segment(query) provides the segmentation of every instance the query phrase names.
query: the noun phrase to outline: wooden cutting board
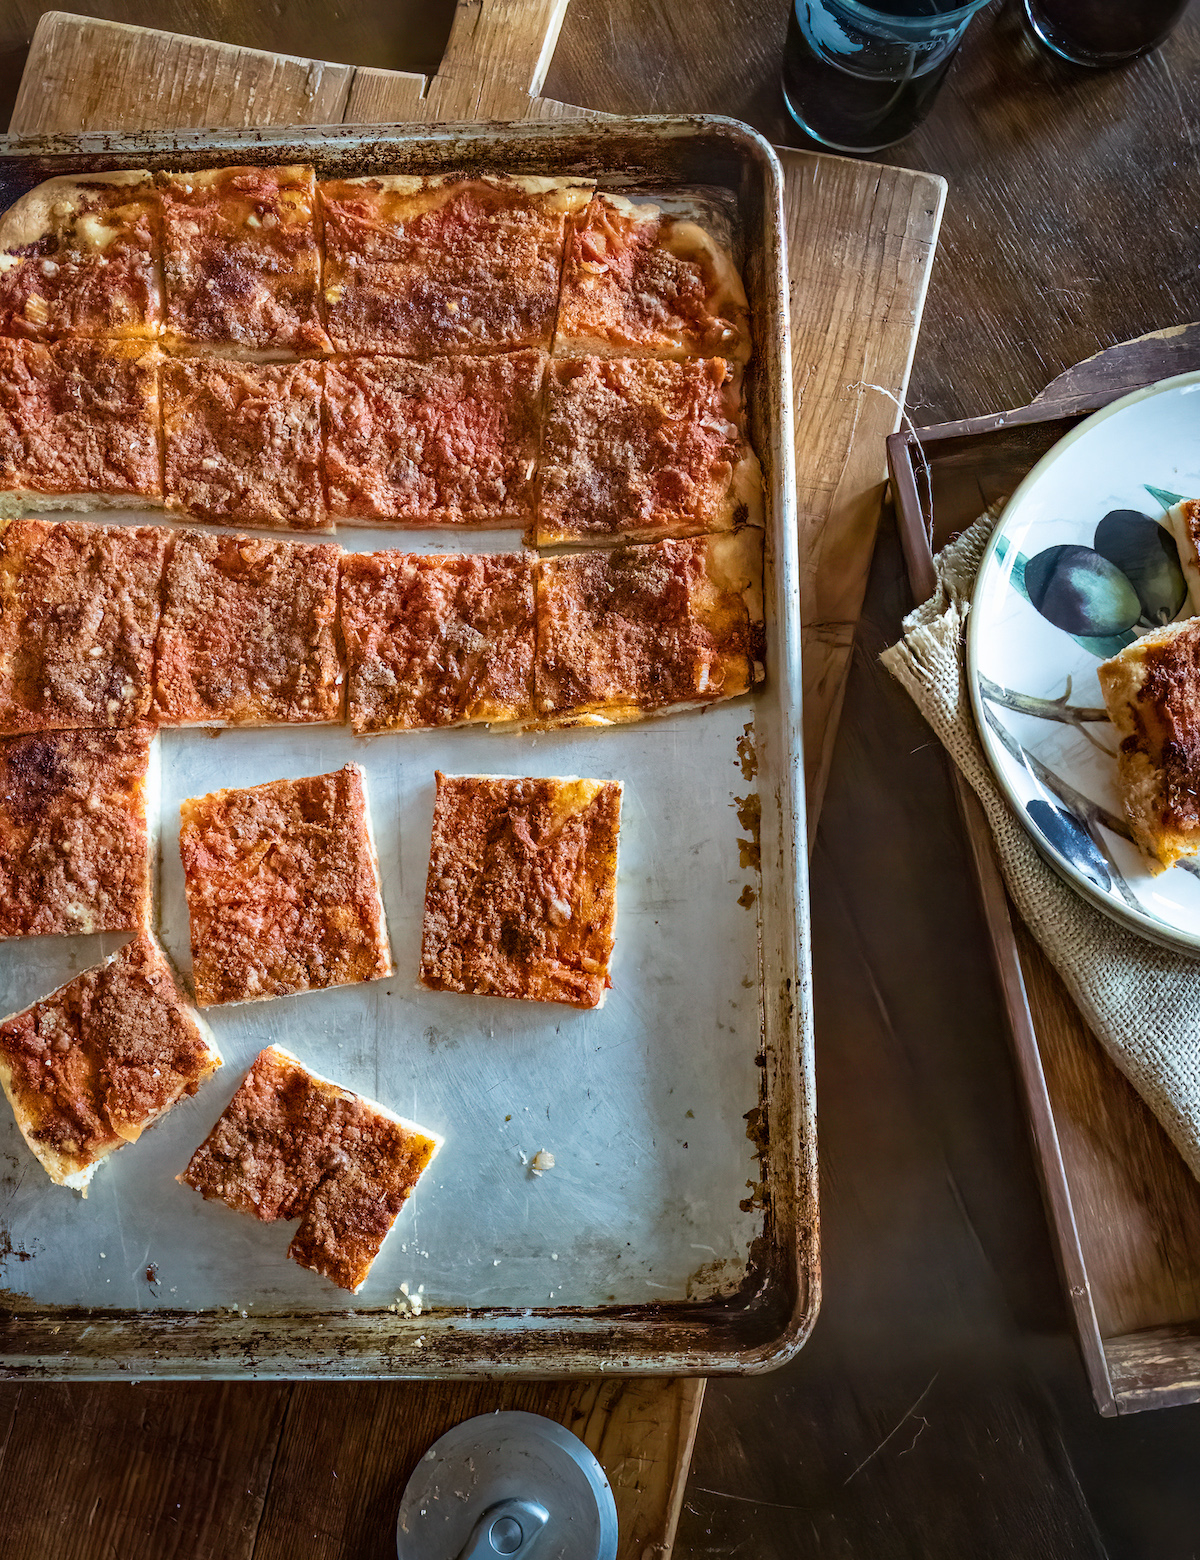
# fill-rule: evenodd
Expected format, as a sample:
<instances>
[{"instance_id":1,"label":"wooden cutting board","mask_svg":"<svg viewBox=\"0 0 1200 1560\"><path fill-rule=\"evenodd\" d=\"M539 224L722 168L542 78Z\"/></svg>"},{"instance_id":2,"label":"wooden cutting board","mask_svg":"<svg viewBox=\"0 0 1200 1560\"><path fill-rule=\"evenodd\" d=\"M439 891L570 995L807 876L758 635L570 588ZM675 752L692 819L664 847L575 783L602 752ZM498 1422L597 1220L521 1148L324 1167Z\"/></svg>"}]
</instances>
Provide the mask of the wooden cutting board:
<instances>
[{"instance_id":1,"label":"wooden cutting board","mask_svg":"<svg viewBox=\"0 0 1200 1560\"><path fill-rule=\"evenodd\" d=\"M81 1412L116 1460L134 1470L141 1495L113 1514L106 1541L127 1560L148 1556L146 1517L184 1480L204 1426L228 1415L246 1452L243 1468L218 1489L196 1488L196 1505L223 1511L216 1551L224 1557L304 1553L313 1559L356 1552L364 1508L393 1511L402 1483L426 1446L453 1422L504 1405L543 1411L575 1429L601 1458L614 1487L620 1519L622 1560L663 1560L670 1554L701 1405L702 1380L498 1384L216 1385L182 1391L149 1387L137 1413L156 1417L156 1453L129 1429L128 1387L0 1388L0 1422L11 1411L10 1440L47 1450L74 1437L96 1480L93 1438L76 1435ZM783 150L791 276L810 828L815 827L870 559L885 472L883 437L897 428L945 194L941 178L833 157ZM568 0L459 0L447 49L436 77L308 60L60 13L47 13L37 27L10 126L11 134L282 124L381 123L578 116L586 110L539 97ZM19 1476L0 1495L0 1530L22 1533L29 1554L52 1542L54 1518ZM80 1511L85 1489L68 1499ZM253 1390L262 1412L243 1400Z\"/></svg>"}]
</instances>

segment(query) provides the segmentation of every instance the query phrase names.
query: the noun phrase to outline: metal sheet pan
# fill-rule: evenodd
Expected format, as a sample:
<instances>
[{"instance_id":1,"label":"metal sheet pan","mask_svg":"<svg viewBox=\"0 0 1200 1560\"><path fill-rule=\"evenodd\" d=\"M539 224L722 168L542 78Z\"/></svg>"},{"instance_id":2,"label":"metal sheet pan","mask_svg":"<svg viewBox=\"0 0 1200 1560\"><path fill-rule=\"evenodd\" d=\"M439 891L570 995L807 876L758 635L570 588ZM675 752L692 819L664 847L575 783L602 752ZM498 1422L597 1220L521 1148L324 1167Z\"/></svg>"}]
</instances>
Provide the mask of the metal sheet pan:
<instances>
[{"instance_id":1,"label":"metal sheet pan","mask_svg":"<svg viewBox=\"0 0 1200 1560\"><path fill-rule=\"evenodd\" d=\"M767 504L767 683L750 697L625 728L514 735L477 729L360 739L344 727L162 733L161 938L186 976L189 946L177 842L179 800L217 787L324 771L356 758L367 770L397 976L384 982L208 1013L228 1064L208 1086L98 1173L87 1202L46 1182L6 1114L0 1118L0 1371L68 1377L544 1374L751 1371L783 1362L804 1342L818 1307L816 1184L788 310L779 168L766 142L731 120L695 118L581 123L197 133L0 140L0 206L52 174L133 166L194 167L241 161L313 161L322 175L483 167L595 175L604 188L725 191L739 231L756 348L748 385L751 433L763 463ZM614 989L599 1012L424 992L415 981L435 771L590 775L625 782ZM443 1133L448 1142L384 1248L365 1288L354 1299L285 1260L288 1232L205 1203L173 1181L261 1046L279 1041L316 1069ZM123 939L78 938L0 944L0 1006L10 1012L93 962ZM338 541L353 549L488 550L516 544L514 533L462 537L375 529L340 531ZM545 1148L556 1167L536 1178L528 1161Z\"/></svg>"}]
</instances>

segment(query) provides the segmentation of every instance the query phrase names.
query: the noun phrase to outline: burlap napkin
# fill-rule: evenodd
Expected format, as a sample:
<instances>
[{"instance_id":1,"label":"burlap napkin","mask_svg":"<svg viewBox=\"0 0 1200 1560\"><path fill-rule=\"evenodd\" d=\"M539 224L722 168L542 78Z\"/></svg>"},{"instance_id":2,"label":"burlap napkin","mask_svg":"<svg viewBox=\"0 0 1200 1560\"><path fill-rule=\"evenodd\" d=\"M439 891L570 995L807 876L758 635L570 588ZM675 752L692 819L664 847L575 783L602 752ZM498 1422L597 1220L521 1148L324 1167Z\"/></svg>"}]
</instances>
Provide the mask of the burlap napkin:
<instances>
[{"instance_id":1,"label":"burlap napkin","mask_svg":"<svg viewBox=\"0 0 1200 1560\"><path fill-rule=\"evenodd\" d=\"M1005 881L1016 908L1063 979L1088 1025L1161 1123L1194 1174L1200 1179L1200 965L1190 958L1162 950L1093 909L1047 866L1005 799L986 760L976 730L965 677L965 629L973 585L994 520L985 516L936 557L939 585L933 596L905 618L903 640L882 654L883 664L908 692L981 801L989 821Z\"/></svg>"}]
</instances>

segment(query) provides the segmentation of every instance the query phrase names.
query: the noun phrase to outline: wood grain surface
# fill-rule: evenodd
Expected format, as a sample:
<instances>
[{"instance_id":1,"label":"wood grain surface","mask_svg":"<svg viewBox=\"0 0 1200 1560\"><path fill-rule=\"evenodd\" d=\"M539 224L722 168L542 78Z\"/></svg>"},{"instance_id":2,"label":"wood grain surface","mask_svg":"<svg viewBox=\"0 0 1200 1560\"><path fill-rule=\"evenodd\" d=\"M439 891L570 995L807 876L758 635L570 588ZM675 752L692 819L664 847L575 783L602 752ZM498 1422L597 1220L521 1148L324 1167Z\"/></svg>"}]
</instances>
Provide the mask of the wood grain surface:
<instances>
[{"instance_id":1,"label":"wood grain surface","mask_svg":"<svg viewBox=\"0 0 1200 1560\"><path fill-rule=\"evenodd\" d=\"M604 1465L616 1500L622 1557L669 1556L684 1490L676 1470L687 1465L699 1417L703 1383L695 1380L586 1383L418 1384L399 1391L392 1385L302 1385L295 1389L279 1444L253 1560L331 1560L348 1554L368 1560L389 1560L395 1553L395 1518L401 1491L431 1441L461 1421L479 1414L511 1409L547 1414L581 1437Z\"/></svg>"},{"instance_id":2,"label":"wood grain surface","mask_svg":"<svg viewBox=\"0 0 1200 1560\"><path fill-rule=\"evenodd\" d=\"M252 1555L291 1389L285 1385L202 1384L184 1391L171 1384L136 1385L120 1383L104 1387L0 1384L0 1552L6 1560L93 1560L105 1555L129 1560L152 1555L164 1560L223 1560Z\"/></svg>"},{"instance_id":3,"label":"wood grain surface","mask_svg":"<svg viewBox=\"0 0 1200 1560\"><path fill-rule=\"evenodd\" d=\"M800 531L805 740L811 836L815 835L880 509L886 470L880 459L884 437L898 427L945 194L942 179L793 151L780 151L788 188L787 218L797 459L797 508Z\"/></svg>"}]
</instances>

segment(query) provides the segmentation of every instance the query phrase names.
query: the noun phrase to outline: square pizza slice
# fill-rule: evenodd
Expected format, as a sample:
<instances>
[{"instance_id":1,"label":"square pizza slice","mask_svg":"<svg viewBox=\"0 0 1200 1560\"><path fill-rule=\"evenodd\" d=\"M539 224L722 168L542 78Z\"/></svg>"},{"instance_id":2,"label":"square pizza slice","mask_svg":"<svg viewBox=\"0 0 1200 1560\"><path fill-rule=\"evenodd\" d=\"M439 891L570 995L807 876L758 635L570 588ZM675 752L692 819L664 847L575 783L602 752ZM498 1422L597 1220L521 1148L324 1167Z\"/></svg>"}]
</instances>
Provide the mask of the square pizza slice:
<instances>
[{"instance_id":1,"label":"square pizza slice","mask_svg":"<svg viewBox=\"0 0 1200 1560\"><path fill-rule=\"evenodd\" d=\"M357 764L332 773L277 781L245 789L225 789L182 803L180 844L191 930L194 987L198 1006L257 1000L384 977L392 972L377 861L371 833L364 773Z\"/></svg>"},{"instance_id":2,"label":"square pizza slice","mask_svg":"<svg viewBox=\"0 0 1200 1560\"><path fill-rule=\"evenodd\" d=\"M523 555L417 555L391 551L373 554L344 553L340 566L340 620L347 661L347 699L350 724L359 733L529 719L532 714L532 678L534 647L534 558Z\"/></svg>"},{"instance_id":3,"label":"square pizza slice","mask_svg":"<svg viewBox=\"0 0 1200 1560\"><path fill-rule=\"evenodd\" d=\"M535 662L535 718L548 725L604 725L738 696L762 679L762 531L747 527L735 532L545 559L540 564L537 591L537 646Z\"/></svg>"},{"instance_id":4,"label":"square pizza slice","mask_svg":"<svg viewBox=\"0 0 1200 1560\"><path fill-rule=\"evenodd\" d=\"M539 546L561 543L603 544L612 540L646 541L732 529L744 523L763 524L762 483L758 462L742 431L741 378L724 359L665 360L592 356L553 360L549 367L547 407L538 466L536 539Z\"/></svg>"},{"instance_id":5,"label":"square pizza slice","mask_svg":"<svg viewBox=\"0 0 1200 1560\"><path fill-rule=\"evenodd\" d=\"M488 175L449 174L427 177L402 175L323 181L320 186L325 242L324 288L330 335L338 352L377 352L419 356L551 346L568 218L585 206L593 184L584 179Z\"/></svg>"},{"instance_id":6,"label":"square pizza slice","mask_svg":"<svg viewBox=\"0 0 1200 1560\"><path fill-rule=\"evenodd\" d=\"M39 510L160 507L163 498L158 370L162 355L155 347L140 342L70 340L47 344L0 339L0 516Z\"/></svg>"},{"instance_id":7,"label":"square pizza slice","mask_svg":"<svg viewBox=\"0 0 1200 1560\"><path fill-rule=\"evenodd\" d=\"M581 1008L599 1007L607 993L616 914L616 873L622 787L619 782L572 778L511 778L491 776L448 776L438 772L423 926L421 981L430 989L558 1002Z\"/></svg>"},{"instance_id":8,"label":"square pizza slice","mask_svg":"<svg viewBox=\"0 0 1200 1560\"><path fill-rule=\"evenodd\" d=\"M1147 858L1151 872L1157 873L1200 850L1200 617L1152 630L1097 667L1105 706L1120 739L1118 754L1118 788L1134 840Z\"/></svg>"},{"instance_id":9,"label":"square pizza slice","mask_svg":"<svg viewBox=\"0 0 1200 1560\"><path fill-rule=\"evenodd\" d=\"M163 211L163 262L165 293L164 344L174 350L204 348L238 357L266 359L329 351L320 305L320 259L315 216L315 173L309 166L245 166L157 176Z\"/></svg>"},{"instance_id":10,"label":"square pizza slice","mask_svg":"<svg viewBox=\"0 0 1200 1560\"><path fill-rule=\"evenodd\" d=\"M177 534L167 570L156 648L154 719L165 725L254 725L337 721L341 714L342 669L336 635L339 548L335 545L256 539L243 536L186 531Z\"/></svg>"},{"instance_id":11,"label":"square pizza slice","mask_svg":"<svg viewBox=\"0 0 1200 1560\"><path fill-rule=\"evenodd\" d=\"M554 348L556 357L587 354L640 355L675 358L717 356L744 363L751 352L748 303L742 279L726 246L701 223L668 214L657 205L597 191L584 213L573 219L568 237Z\"/></svg>"},{"instance_id":12,"label":"square pizza slice","mask_svg":"<svg viewBox=\"0 0 1200 1560\"><path fill-rule=\"evenodd\" d=\"M166 361L161 374L165 458L165 498L168 507L214 523L311 532L334 529L325 511L321 465L321 413L323 370L319 363L251 364L210 357L188 357Z\"/></svg>"},{"instance_id":13,"label":"square pizza slice","mask_svg":"<svg viewBox=\"0 0 1200 1560\"><path fill-rule=\"evenodd\" d=\"M141 169L53 178L36 186L0 215L0 335L44 342L64 337L151 338L158 336L162 320L159 208L150 173Z\"/></svg>"},{"instance_id":14,"label":"square pizza slice","mask_svg":"<svg viewBox=\"0 0 1200 1560\"><path fill-rule=\"evenodd\" d=\"M421 363L396 356L354 357L326 364L326 477L330 512L336 519L417 525L519 526L532 519L532 482L539 434L546 356L534 350L483 357L444 357Z\"/></svg>"},{"instance_id":15,"label":"square pizza slice","mask_svg":"<svg viewBox=\"0 0 1200 1560\"><path fill-rule=\"evenodd\" d=\"M85 1191L101 1160L134 1140L183 1097L193 1094L223 1060L207 1028L181 996L165 956L148 932L143 932L114 955L0 1025L0 1080L26 1143L55 1183Z\"/></svg>"},{"instance_id":16,"label":"square pizza slice","mask_svg":"<svg viewBox=\"0 0 1200 1560\"><path fill-rule=\"evenodd\" d=\"M0 937L135 930L150 923L153 841L148 820L157 816L157 747L155 727L147 723L119 731L53 731L0 740Z\"/></svg>"},{"instance_id":17,"label":"square pizza slice","mask_svg":"<svg viewBox=\"0 0 1200 1560\"><path fill-rule=\"evenodd\" d=\"M0 522L0 735L47 729L128 726L146 717L150 711L154 646L160 612L160 589L172 533L163 527L106 527L83 522L30 519Z\"/></svg>"},{"instance_id":18,"label":"square pizza slice","mask_svg":"<svg viewBox=\"0 0 1200 1560\"><path fill-rule=\"evenodd\" d=\"M178 1180L204 1195L266 1222L301 1218L287 1255L353 1293L362 1286L400 1210L441 1145L441 1137L402 1118L373 1101L338 1086L307 1069L290 1052L273 1045L261 1051L235 1095Z\"/></svg>"}]
</instances>

